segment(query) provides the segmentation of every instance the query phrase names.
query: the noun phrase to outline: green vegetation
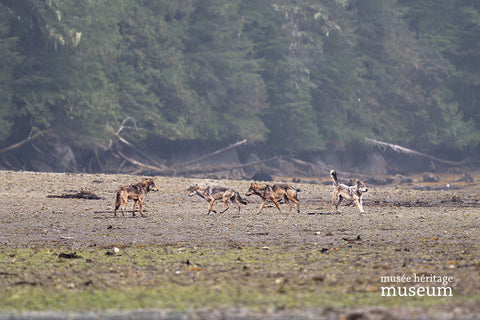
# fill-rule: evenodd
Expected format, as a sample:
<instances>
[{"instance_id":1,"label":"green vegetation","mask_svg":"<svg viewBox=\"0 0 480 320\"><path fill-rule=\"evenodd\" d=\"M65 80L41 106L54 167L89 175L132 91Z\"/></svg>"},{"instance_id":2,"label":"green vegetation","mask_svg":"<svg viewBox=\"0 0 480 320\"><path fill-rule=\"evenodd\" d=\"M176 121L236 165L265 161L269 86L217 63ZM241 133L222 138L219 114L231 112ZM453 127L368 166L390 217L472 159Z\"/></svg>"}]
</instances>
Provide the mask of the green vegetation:
<instances>
[{"instance_id":1,"label":"green vegetation","mask_svg":"<svg viewBox=\"0 0 480 320\"><path fill-rule=\"evenodd\" d=\"M20 249L9 249L0 251L1 272L0 279L0 310L129 310L143 308L152 308L185 311L204 308L225 308L246 307L252 310L262 310L268 308L347 307L370 306L392 306L396 305L429 307L433 305L470 303L477 297L456 292L454 297L381 297L379 290L379 276L382 272L377 259L358 263L358 257L373 254L370 250L346 246L324 254L310 247L300 248L273 247L268 249L257 247L227 248L187 248L183 247L146 245L121 248L117 255L105 255L112 250L96 248L85 248L77 251L77 258L59 258L62 248ZM392 251L391 257L401 258L402 252Z\"/></svg>"},{"instance_id":2,"label":"green vegetation","mask_svg":"<svg viewBox=\"0 0 480 320\"><path fill-rule=\"evenodd\" d=\"M143 142L149 138L169 140L203 140L218 141L242 139L288 151L323 150L328 143L342 147L365 137L416 147L443 147L456 150L477 146L480 140L480 115L477 104L480 99L479 44L480 4L470 0L448 1L418 0L340 0L316 1L312 0L234 1L217 0L99 1L54 0L44 1L21 0L1 0L0 8L0 147L11 145L35 133L41 133L49 139L92 151L108 148L123 120L131 116L139 130L123 130L130 141Z\"/></svg>"}]
</instances>

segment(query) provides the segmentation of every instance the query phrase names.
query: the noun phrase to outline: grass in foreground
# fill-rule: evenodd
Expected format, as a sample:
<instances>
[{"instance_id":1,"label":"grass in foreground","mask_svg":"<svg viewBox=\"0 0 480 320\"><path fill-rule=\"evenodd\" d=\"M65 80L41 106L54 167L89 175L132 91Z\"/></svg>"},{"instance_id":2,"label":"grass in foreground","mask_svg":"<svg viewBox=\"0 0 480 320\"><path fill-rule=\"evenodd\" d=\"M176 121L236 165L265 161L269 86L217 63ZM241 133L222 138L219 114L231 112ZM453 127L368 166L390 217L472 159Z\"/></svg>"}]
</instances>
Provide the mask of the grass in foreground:
<instances>
[{"instance_id":1,"label":"grass in foreground","mask_svg":"<svg viewBox=\"0 0 480 320\"><path fill-rule=\"evenodd\" d=\"M11 249L0 251L0 310L131 310L145 308L183 311L205 308L233 308L240 307L258 310L270 308L348 307L369 306L414 306L453 305L459 303L472 303L480 296L456 294L452 297L382 297L380 293L380 274L401 274L402 270L384 270L382 262L371 258L363 260L363 256L373 257L371 252L361 248L349 246L324 252L315 247L269 248L254 247L222 248L193 248L151 245L120 248L120 253L110 255L111 249L85 248L77 251L75 256L68 258L59 257L60 253L73 253L63 248Z\"/></svg>"}]
</instances>

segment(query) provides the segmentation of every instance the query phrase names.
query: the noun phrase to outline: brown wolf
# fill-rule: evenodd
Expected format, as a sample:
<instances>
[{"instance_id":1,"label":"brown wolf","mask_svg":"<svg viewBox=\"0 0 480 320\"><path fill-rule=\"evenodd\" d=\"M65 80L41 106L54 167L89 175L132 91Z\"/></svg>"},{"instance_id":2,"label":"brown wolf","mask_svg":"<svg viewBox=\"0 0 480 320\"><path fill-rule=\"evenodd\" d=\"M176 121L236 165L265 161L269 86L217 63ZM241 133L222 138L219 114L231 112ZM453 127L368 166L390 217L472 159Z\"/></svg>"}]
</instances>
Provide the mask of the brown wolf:
<instances>
[{"instance_id":1,"label":"brown wolf","mask_svg":"<svg viewBox=\"0 0 480 320\"><path fill-rule=\"evenodd\" d=\"M275 204L278 209L280 213L282 212L278 201L284 199L287 204L289 204L289 211L290 213L293 205L289 202L292 201L297 205L297 212L300 213L300 203L297 196L297 190L293 186L286 184L276 184L272 185L266 184L256 184L252 182L250 187L246 193L246 196L257 195L261 197L262 202L257 212L258 215L265 206L266 200L271 200Z\"/></svg>"},{"instance_id":2,"label":"brown wolf","mask_svg":"<svg viewBox=\"0 0 480 320\"><path fill-rule=\"evenodd\" d=\"M331 170L330 174L334 184L334 188L333 195L332 204L335 209L335 212L338 212L338 207L341 202L344 199L348 201L354 201L361 214L364 213L362 197L363 193L367 192L368 190L366 186L366 183L359 180L357 180L355 185L350 186L343 184L338 183L337 175L335 170Z\"/></svg>"},{"instance_id":3,"label":"brown wolf","mask_svg":"<svg viewBox=\"0 0 480 320\"><path fill-rule=\"evenodd\" d=\"M133 199L132 215L135 216L135 209L137 201L139 202L140 212L143 217L143 200L146 195L150 190L154 191L158 191L154 182L152 178L151 178L139 183L126 186L122 186L117 190L114 213L115 217L117 209L121 206L122 215L124 216L124 209L129 199Z\"/></svg>"},{"instance_id":4,"label":"brown wolf","mask_svg":"<svg viewBox=\"0 0 480 320\"><path fill-rule=\"evenodd\" d=\"M213 187L207 186L199 186L195 184L188 188L189 196L194 196L195 194L203 198L209 202L208 213L212 212L216 213L216 211L212 209L213 205L216 200L222 200L225 205L225 209L219 213L223 213L229 209L228 201L230 201L237 204L239 214L241 208L239 203L246 205L248 201L241 197L238 192L231 188L221 187L217 186Z\"/></svg>"}]
</instances>

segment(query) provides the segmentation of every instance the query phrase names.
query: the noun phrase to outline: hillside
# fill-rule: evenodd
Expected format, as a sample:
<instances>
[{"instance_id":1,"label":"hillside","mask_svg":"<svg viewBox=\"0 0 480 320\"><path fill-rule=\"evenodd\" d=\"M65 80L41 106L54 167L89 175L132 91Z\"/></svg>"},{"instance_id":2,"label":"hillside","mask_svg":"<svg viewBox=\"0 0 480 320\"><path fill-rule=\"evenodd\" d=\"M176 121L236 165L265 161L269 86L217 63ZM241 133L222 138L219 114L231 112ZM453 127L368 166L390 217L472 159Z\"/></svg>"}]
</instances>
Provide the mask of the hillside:
<instances>
[{"instance_id":1,"label":"hillside","mask_svg":"<svg viewBox=\"0 0 480 320\"><path fill-rule=\"evenodd\" d=\"M149 155L153 144L160 155L177 142L183 146L193 143L224 145L246 139L250 147L279 154L345 151L363 143L365 137L437 154L446 154L451 161L478 156L480 136L479 89L479 52L480 4L472 0L449 1L419 0L340 0L316 1L312 0L236 1L215 0L147 1L120 0L116 1L34 0L1 0L0 5L0 166L9 169L33 169L32 159L56 162L65 155L77 165L63 164L62 171L99 171L120 156L118 152L132 145Z\"/></svg>"}]
</instances>

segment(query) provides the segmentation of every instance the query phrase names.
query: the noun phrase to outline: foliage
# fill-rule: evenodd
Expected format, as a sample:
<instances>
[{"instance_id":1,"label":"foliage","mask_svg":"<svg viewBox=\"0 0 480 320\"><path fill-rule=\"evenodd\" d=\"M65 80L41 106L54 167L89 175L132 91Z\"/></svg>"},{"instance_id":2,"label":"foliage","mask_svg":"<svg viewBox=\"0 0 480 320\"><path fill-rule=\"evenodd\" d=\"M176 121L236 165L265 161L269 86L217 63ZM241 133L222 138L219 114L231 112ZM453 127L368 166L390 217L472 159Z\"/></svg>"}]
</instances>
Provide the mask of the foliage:
<instances>
[{"instance_id":1,"label":"foliage","mask_svg":"<svg viewBox=\"0 0 480 320\"><path fill-rule=\"evenodd\" d=\"M368 137L400 144L426 148L441 146L460 150L478 145L480 120L477 104L480 98L479 54L480 5L471 0L449 1L417 0L332 0L320 2L312 0L238 1L215 0L147 1L85 1L63 0L38 1L28 0L1 0L0 5L0 142L4 145L23 139L33 130L46 130L53 139L90 149L108 148L113 132L126 117L133 117L139 129L131 138L142 142L149 137L183 140L227 140L246 139L251 143L261 143L286 151L323 150L329 142L345 146Z\"/></svg>"},{"instance_id":2,"label":"foliage","mask_svg":"<svg viewBox=\"0 0 480 320\"><path fill-rule=\"evenodd\" d=\"M7 23L8 19L8 12L0 9L0 95L2 98L0 101L0 141L4 140L12 134L11 128L14 117L15 110L12 101L12 97L13 93L11 87L13 66L18 63L18 54L16 50L16 38L9 35L9 28Z\"/></svg>"}]
</instances>

